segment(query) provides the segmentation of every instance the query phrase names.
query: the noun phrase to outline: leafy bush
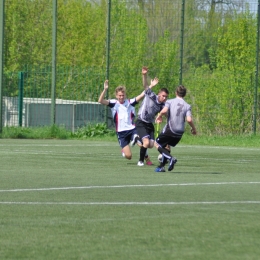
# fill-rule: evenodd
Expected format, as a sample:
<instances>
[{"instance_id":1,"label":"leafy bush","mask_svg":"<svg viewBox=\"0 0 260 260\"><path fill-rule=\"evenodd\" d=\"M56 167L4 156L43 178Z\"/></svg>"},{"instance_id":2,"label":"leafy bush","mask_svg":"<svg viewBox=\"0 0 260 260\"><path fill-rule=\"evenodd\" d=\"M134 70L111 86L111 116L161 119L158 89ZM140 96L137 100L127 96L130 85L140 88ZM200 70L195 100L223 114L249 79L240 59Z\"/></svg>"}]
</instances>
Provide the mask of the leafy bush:
<instances>
[{"instance_id":1,"label":"leafy bush","mask_svg":"<svg viewBox=\"0 0 260 260\"><path fill-rule=\"evenodd\" d=\"M52 125L54 126L36 127L30 127L32 128L26 127L4 127L1 136L1 138L25 139L55 139L53 138L60 139L67 139L71 137L71 132L67 130L63 127L60 127L56 125Z\"/></svg>"},{"instance_id":2,"label":"leafy bush","mask_svg":"<svg viewBox=\"0 0 260 260\"><path fill-rule=\"evenodd\" d=\"M105 123L99 123L95 124L90 124L84 127L78 129L73 135L73 137L80 138L84 138L100 136L115 136L115 131L108 128L107 127Z\"/></svg>"},{"instance_id":3,"label":"leafy bush","mask_svg":"<svg viewBox=\"0 0 260 260\"><path fill-rule=\"evenodd\" d=\"M57 125L42 127L33 127L29 128L23 127L4 127L2 133L0 137L2 138L27 139L68 139L79 138L100 137L104 137L115 136L115 131L108 128L105 123L99 123L95 124L90 124L84 127L80 128L74 133L65 129L65 127L57 126Z\"/></svg>"}]
</instances>

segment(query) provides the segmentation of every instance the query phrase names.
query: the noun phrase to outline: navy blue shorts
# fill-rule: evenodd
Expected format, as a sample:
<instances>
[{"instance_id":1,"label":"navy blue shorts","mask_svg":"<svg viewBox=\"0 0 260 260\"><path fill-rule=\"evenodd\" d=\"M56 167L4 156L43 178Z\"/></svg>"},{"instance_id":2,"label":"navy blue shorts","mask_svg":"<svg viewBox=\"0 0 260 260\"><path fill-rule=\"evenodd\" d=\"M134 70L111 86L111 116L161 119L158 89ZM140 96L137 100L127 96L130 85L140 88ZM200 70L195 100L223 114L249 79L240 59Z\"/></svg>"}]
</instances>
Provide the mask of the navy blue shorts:
<instances>
[{"instance_id":1,"label":"navy blue shorts","mask_svg":"<svg viewBox=\"0 0 260 260\"><path fill-rule=\"evenodd\" d=\"M120 147L123 148L128 145L129 145L130 141L134 139L133 138L134 134L137 134L136 128L133 128L135 129L125 131L117 132L117 136Z\"/></svg>"}]
</instances>

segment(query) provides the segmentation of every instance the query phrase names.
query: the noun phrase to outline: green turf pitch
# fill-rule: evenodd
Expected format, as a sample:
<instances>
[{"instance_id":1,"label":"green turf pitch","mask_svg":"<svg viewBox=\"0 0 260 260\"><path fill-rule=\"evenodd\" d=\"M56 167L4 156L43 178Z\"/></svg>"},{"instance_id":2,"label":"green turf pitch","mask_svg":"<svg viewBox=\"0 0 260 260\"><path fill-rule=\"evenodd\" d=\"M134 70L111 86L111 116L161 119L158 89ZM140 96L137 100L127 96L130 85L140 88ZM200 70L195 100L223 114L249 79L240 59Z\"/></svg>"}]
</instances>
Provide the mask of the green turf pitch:
<instances>
[{"instance_id":1,"label":"green turf pitch","mask_svg":"<svg viewBox=\"0 0 260 260\"><path fill-rule=\"evenodd\" d=\"M203 259L207 260L212 259L260 259L260 148L245 148L179 145L171 151L178 161L173 172L154 173L158 154L156 150L148 150L155 166L138 167L139 147L132 147L133 159L129 162L121 156L120 149L116 142L104 142L65 140L0 140L0 246L0 259L139 259Z\"/></svg>"}]
</instances>

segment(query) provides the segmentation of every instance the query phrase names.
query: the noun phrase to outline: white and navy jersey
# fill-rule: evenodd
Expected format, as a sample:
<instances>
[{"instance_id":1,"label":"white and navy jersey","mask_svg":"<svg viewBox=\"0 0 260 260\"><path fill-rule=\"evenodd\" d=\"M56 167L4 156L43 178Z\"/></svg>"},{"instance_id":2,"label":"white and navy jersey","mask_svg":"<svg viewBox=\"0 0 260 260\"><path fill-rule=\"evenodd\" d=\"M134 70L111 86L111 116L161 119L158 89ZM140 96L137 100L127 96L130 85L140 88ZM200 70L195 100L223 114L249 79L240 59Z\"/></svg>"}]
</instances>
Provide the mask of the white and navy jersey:
<instances>
[{"instance_id":1,"label":"white and navy jersey","mask_svg":"<svg viewBox=\"0 0 260 260\"><path fill-rule=\"evenodd\" d=\"M134 106L138 103L135 98L131 98L133 99L126 99L122 105L118 100L114 99L109 100L109 104L108 105L111 109L112 114L116 127L116 132L131 130L135 128L134 120L135 116L135 108Z\"/></svg>"},{"instance_id":2,"label":"white and navy jersey","mask_svg":"<svg viewBox=\"0 0 260 260\"><path fill-rule=\"evenodd\" d=\"M191 110L191 106L181 98L177 97L176 98L168 100L165 105L168 109L167 123L164 128L163 133L168 127L173 134L182 136L184 132L185 128L185 120L187 116L192 116Z\"/></svg>"},{"instance_id":3,"label":"white and navy jersey","mask_svg":"<svg viewBox=\"0 0 260 260\"><path fill-rule=\"evenodd\" d=\"M163 108L165 105L165 103L160 103L158 100L158 96L153 92L152 92L150 88L149 88L145 90L145 96L141 105L138 112L138 119L139 119L147 123L154 123L155 117Z\"/></svg>"}]
</instances>

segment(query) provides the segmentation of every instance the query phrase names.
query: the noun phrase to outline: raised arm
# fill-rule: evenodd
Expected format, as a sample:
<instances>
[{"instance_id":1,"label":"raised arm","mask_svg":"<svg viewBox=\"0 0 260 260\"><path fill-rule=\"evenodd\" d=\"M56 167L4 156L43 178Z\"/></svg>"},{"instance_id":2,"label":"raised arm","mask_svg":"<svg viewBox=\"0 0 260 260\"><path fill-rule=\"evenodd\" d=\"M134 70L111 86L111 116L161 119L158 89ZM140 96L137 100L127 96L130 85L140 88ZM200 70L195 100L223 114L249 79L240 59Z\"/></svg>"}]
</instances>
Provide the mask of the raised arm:
<instances>
[{"instance_id":1,"label":"raised arm","mask_svg":"<svg viewBox=\"0 0 260 260\"><path fill-rule=\"evenodd\" d=\"M149 86L147 80L147 78L148 68L144 66L143 68L142 66L142 77L143 85L144 89L147 89Z\"/></svg>"},{"instance_id":2,"label":"raised arm","mask_svg":"<svg viewBox=\"0 0 260 260\"><path fill-rule=\"evenodd\" d=\"M109 103L109 101L104 99L106 92L109 86L108 81L107 79L104 83L104 89L100 95L99 100L98 98L98 102L104 105L108 105Z\"/></svg>"},{"instance_id":3,"label":"raised arm","mask_svg":"<svg viewBox=\"0 0 260 260\"><path fill-rule=\"evenodd\" d=\"M151 80L151 83L149 87L150 89L154 87L154 86L158 84L159 80L158 78L153 78L155 79ZM138 102L145 96L145 92L144 90L141 94L136 97L136 101Z\"/></svg>"},{"instance_id":4,"label":"raised arm","mask_svg":"<svg viewBox=\"0 0 260 260\"><path fill-rule=\"evenodd\" d=\"M152 81L151 79L151 83L149 87L147 87L151 89L158 84L159 80L159 79L155 77Z\"/></svg>"}]
</instances>

